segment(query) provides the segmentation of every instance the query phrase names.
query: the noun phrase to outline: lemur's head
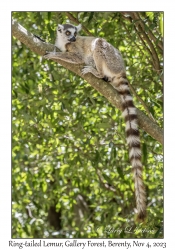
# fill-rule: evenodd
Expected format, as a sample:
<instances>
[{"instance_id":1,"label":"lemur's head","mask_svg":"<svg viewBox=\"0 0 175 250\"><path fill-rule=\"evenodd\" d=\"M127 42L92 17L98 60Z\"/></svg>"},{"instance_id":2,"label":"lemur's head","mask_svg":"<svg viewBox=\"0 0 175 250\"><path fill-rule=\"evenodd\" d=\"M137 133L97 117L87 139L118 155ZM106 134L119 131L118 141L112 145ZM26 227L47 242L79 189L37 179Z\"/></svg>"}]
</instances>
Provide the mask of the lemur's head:
<instances>
[{"instance_id":1,"label":"lemur's head","mask_svg":"<svg viewBox=\"0 0 175 250\"><path fill-rule=\"evenodd\" d=\"M77 26L75 26L71 24L62 24L64 25L58 24L57 31L57 36L62 39L65 44L68 43L77 41L76 40L77 33L81 30L81 24L80 24Z\"/></svg>"}]
</instances>

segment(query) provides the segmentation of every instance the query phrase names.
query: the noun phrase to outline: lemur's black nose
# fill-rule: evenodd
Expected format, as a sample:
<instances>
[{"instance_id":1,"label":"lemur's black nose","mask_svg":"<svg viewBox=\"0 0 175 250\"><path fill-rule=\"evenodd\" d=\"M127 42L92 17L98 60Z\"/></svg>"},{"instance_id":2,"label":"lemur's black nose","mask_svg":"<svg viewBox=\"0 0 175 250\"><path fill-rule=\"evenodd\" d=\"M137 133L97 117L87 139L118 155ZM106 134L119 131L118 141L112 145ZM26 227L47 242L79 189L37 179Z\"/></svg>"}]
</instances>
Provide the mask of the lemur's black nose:
<instances>
[{"instance_id":1,"label":"lemur's black nose","mask_svg":"<svg viewBox=\"0 0 175 250\"><path fill-rule=\"evenodd\" d=\"M76 40L75 36L74 36L70 38L69 41L73 42L77 41Z\"/></svg>"}]
</instances>

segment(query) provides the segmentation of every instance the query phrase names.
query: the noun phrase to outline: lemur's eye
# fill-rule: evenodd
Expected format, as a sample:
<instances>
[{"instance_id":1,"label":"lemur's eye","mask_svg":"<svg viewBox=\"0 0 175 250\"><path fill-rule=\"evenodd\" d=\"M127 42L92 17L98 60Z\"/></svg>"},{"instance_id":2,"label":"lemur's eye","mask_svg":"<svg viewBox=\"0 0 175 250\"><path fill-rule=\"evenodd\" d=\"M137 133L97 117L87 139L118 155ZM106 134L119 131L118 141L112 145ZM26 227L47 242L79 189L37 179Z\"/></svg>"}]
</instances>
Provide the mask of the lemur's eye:
<instances>
[{"instance_id":1,"label":"lemur's eye","mask_svg":"<svg viewBox=\"0 0 175 250\"><path fill-rule=\"evenodd\" d=\"M70 31L66 31L66 35L68 36L72 33Z\"/></svg>"},{"instance_id":2,"label":"lemur's eye","mask_svg":"<svg viewBox=\"0 0 175 250\"><path fill-rule=\"evenodd\" d=\"M77 34L77 33L76 31L74 34L75 38Z\"/></svg>"}]
</instances>

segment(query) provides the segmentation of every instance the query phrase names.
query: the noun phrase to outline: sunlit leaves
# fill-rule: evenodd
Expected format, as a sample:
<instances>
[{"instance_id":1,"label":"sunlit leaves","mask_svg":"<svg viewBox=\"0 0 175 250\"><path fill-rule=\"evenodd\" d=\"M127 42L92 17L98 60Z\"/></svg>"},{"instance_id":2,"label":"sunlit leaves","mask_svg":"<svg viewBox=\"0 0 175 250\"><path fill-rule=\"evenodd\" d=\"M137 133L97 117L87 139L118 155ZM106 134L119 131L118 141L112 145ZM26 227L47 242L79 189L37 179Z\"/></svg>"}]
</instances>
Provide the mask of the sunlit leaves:
<instances>
[{"instance_id":1,"label":"sunlit leaves","mask_svg":"<svg viewBox=\"0 0 175 250\"><path fill-rule=\"evenodd\" d=\"M152 22L154 18L154 12L146 12L146 14L149 18Z\"/></svg>"},{"instance_id":2,"label":"sunlit leaves","mask_svg":"<svg viewBox=\"0 0 175 250\"><path fill-rule=\"evenodd\" d=\"M163 13L161 13L159 19L160 31L162 36L164 36L163 25L164 27L163 22Z\"/></svg>"}]
</instances>

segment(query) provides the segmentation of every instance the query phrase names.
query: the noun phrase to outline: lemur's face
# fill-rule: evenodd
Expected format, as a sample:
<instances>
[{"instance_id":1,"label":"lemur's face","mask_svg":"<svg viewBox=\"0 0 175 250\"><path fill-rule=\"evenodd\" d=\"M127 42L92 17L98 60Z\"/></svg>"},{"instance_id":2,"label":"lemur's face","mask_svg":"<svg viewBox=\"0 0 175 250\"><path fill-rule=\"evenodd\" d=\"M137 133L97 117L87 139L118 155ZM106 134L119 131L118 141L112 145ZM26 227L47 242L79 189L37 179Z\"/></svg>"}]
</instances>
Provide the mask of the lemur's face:
<instances>
[{"instance_id":1,"label":"lemur's face","mask_svg":"<svg viewBox=\"0 0 175 250\"><path fill-rule=\"evenodd\" d=\"M77 27L69 24L66 24L62 25L58 25L57 32L58 36L62 38L63 39L65 43L75 42L76 40L77 32L79 31L78 27L79 27L78 25Z\"/></svg>"}]
</instances>

